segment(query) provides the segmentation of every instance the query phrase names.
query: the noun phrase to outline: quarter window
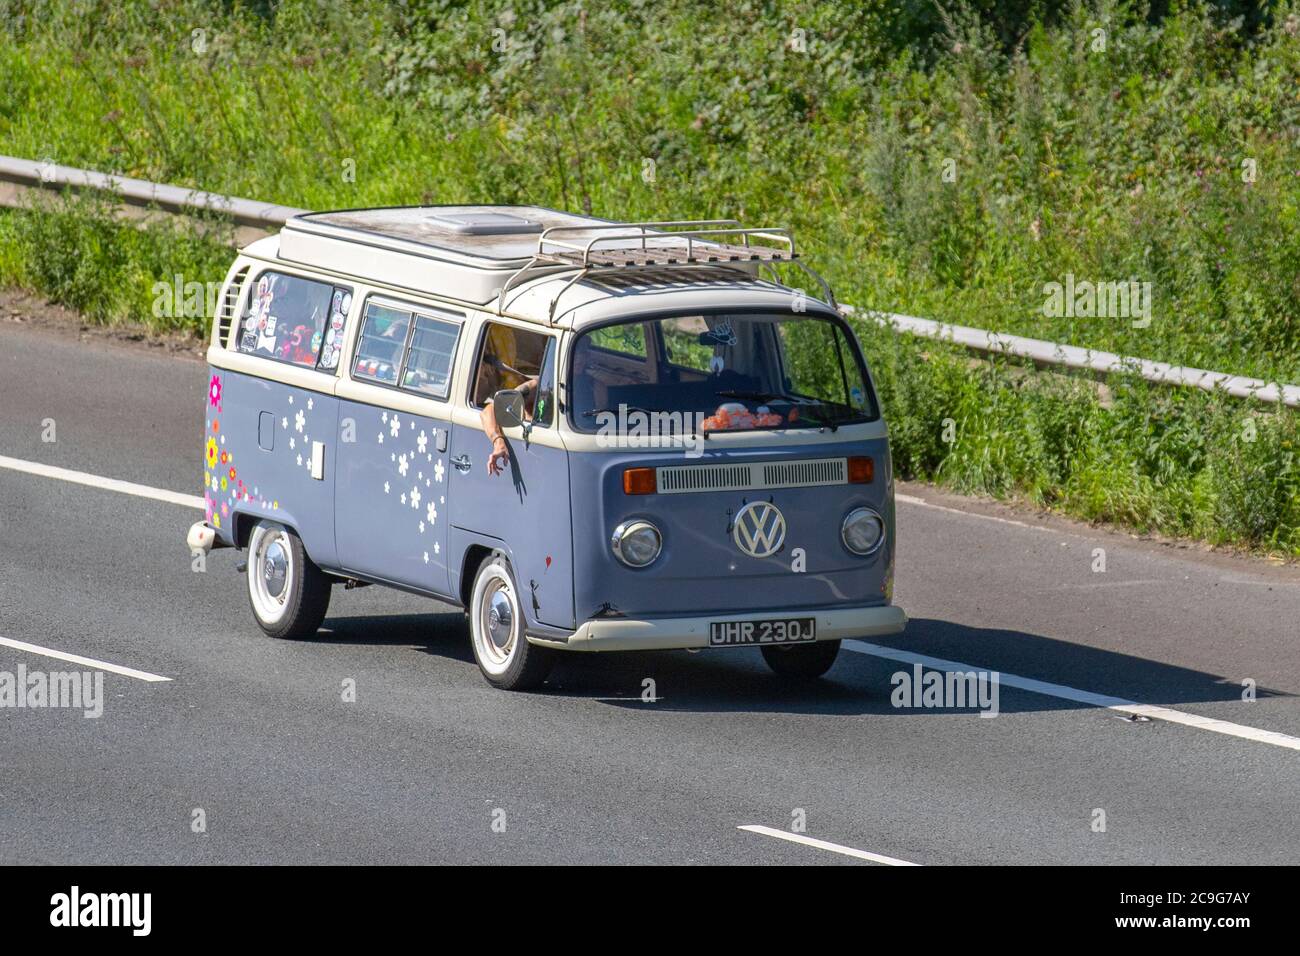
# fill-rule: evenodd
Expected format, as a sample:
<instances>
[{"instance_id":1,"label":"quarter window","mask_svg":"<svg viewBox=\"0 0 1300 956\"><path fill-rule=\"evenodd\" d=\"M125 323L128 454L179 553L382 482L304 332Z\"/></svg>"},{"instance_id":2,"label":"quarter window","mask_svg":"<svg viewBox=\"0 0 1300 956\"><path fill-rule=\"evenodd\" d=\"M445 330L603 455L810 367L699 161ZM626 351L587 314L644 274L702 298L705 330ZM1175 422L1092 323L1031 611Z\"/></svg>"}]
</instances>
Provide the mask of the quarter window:
<instances>
[{"instance_id":1,"label":"quarter window","mask_svg":"<svg viewBox=\"0 0 1300 956\"><path fill-rule=\"evenodd\" d=\"M346 315L351 305L351 289L327 283L274 272L264 272L251 291L242 322L238 345L241 352L263 356L302 367L332 369L337 365Z\"/></svg>"}]
</instances>

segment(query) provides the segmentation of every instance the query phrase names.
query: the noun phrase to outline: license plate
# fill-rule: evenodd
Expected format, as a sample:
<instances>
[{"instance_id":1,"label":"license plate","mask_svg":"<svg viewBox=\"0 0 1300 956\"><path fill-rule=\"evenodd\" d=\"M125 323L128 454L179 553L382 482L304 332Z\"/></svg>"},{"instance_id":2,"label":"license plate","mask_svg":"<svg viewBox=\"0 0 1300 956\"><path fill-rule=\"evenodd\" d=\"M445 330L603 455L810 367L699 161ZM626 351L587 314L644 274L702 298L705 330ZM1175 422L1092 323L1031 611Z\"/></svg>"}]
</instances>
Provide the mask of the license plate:
<instances>
[{"instance_id":1,"label":"license plate","mask_svg":"<svg viewBox=\"0 0 1300 956\"><path fill-rule=\"evenodd\" d=\"M710 622L710 645L715 646L802 643L816 641L815 619L810 617L736 621Z\"/></svg>"}]
</instances>

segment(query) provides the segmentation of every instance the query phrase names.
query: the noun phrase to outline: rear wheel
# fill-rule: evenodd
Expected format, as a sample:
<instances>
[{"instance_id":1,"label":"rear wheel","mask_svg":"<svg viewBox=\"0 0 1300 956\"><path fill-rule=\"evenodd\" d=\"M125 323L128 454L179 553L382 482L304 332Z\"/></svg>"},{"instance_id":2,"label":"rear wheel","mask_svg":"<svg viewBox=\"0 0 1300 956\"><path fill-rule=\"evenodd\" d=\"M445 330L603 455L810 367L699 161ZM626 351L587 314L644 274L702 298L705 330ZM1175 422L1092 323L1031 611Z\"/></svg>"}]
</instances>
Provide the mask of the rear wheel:
<instances>
[{"instance_id":1,"label":"rear wheel","mask_svg":"<svg viewBox=\"0 0 1300 956\"><path fill-rule=\"evenodd\" d=\"M779 675L790 678L808 680L820 677L828 671L836 660L840 647L840 640L830 640L811 643L784 645L763 645L761 649L763 657L770 668Z\"/></svg>"},{"instance_id":2,"label":"rear wheel","mask_svg":"<svg viewBox=\"0 0 1300 956\"><path fill-rule=\"evenodd\" d=\"M507 558L498 552L487 558L478 570L469 607L471 638L474 655L484 677L493 686L508 690L528 690L543 683L554 662L554 651L530 644L525 635L525 622L517 587Z\"/></svg>"},{"instance_id":3,"label":"rear wheel","mask_svg":"<svg viewBox=\"0 0 1300 956\"><path fill-rule=\"evenodd\" d=\"M299 537L291 530L275 522L259 521L251 533L248 545L247 580L251 606L256 620L265 633L276 638L301 638L315 634L324 618L330 601L330 580L308 556Z\"/></svg>"}]
</instances>

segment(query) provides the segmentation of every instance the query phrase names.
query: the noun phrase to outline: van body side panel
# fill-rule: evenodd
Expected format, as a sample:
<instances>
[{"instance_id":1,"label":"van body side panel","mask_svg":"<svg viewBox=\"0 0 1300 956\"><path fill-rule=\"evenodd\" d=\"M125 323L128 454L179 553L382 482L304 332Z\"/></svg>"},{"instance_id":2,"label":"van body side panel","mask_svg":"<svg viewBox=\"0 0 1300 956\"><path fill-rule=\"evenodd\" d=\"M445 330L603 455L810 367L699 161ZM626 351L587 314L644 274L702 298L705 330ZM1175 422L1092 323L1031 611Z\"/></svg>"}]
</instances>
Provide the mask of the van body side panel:
<instances>
[{"instance_id":1,"label":"van body side panel","mask_svg":"<svg viewBox=\"0 0 1300 956\"><path fill-rule=\"evenodd\" d=\"M452 523L458 528L501 541L511 561L527 622L566 628L575 627L573 595L573 549L570 522L568 456L564 448L524 442L515 429L507 441L511 455L510 466L501 474L490 476L485 468L492 448L481 428L457 422L453 428L451 447L453 459L469 460L465 470L452 464L453 503Z\"/></svg>"},{"instance_id":2,"label":"van body side panel","mask_svg":"<svg viewBox=\"0 0 1300 956\"><path fill-rule=\"evenodd\" d=\"M339 566L364 577L392 582L446 597L454 593L449 584L447 526L450 489L446 451L447 421L348 400L340 400L336 518Z\"/></svg>"},{"instance_id":3,"label":"van body side panel","mask_svg":"<svg viewBox=\"0 0 1300 956\"><path fill-rule=\"evenodd\" d=\"M575 501L585 497L589 506L574 510L575 602L579 621L620 614L632 617L679 616L884 605L893 562L894 509L887 437L862 440L784 446L778 450L740 449L725 452L707 451L700 457L688 460L679 453L574 453L570 456ZM856 456L872 456L876 475L870 484L843 484L742 491L706 491L670 494L626 495L621 477L625 467L727 464ZM759 500L774 503L783 514L787 529L782 547L770 557L754 558L739 549L732 535L732 520L746 503ZM610 549L611 532L620 522L645 517L660 529L663 540L661 556L646 569L633 569L622 564ZM851 553L840 539L845 514L859 506L870 506L885 519L888 538L874 554L864 557Z\"/></svg>"},{"instance_id":4,"label":"van body side panel","mask_svg":"<svg viewBox=\"0 0 1300 956\"><path fill-rule=\"evenodd\" d=\"M204 444L205 518L225 541L231 542L235 514L241 522L267 518L296 530L309 556L321 567L337 567L334 519L335 432L338 414L337 401L332 395L263 379L256 376L210 367ZM313 476L313 454L321 466L318 478ZM322 374L321 385L327 389L333 379Z\"/></svg>"}]
</instances>

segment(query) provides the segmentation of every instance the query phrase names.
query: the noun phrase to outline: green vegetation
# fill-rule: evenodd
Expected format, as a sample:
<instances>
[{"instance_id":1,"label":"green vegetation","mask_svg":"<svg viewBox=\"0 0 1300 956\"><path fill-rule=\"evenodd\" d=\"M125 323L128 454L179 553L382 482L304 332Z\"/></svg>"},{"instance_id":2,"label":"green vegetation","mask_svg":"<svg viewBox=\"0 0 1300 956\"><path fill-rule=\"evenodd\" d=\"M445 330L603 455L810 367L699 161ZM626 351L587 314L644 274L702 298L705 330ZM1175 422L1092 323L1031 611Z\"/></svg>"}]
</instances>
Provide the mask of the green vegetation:
<instances>
[{"instance_id":1,"label":"green vegetation","mask_svg":"<svg viewBox=\"0 0 1300 956\"><path fill-rule=\"evenodd\" d=\"M678 0L457 3L453 1L226 3L198 0L0 0L0 152L312 208L427 202L532 202L622 218L730 217L794 227L804 252L852 304L1300 384L1300 7L1270 2L1054 2L1050 0L876 0L859 4ZM1021 496L1089 518L1300 554L1300 482L1295 415L1220 397L1115 379L1105 400L1080 378L1035 375L878 329L858 322L894 432L898 472L989 494ZM102 199L45 197L40 214L0 212L0 282L33 287L102 321L195 322L150 316L155 281L220 281L228 261L219 224L137 230L116 224ZM1151 318L1047 316L1047 283L1150 282Z\"/></svg>"}]
</instances>

